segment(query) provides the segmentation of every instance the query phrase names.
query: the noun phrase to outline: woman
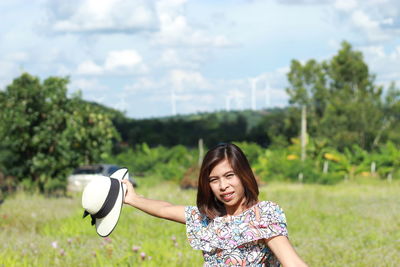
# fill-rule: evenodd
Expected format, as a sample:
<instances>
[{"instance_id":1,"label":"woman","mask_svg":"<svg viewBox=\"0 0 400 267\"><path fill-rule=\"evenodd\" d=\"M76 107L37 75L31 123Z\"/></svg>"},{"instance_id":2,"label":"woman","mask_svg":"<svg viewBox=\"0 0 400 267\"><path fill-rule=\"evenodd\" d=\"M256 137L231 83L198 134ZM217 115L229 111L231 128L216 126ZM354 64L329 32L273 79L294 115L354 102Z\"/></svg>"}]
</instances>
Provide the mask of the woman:
<instances>
[{"instance_id":1,"label":"woman","mask_svg":"<svg viewBox=\"0 0 400 267\"><path fill-rule=\"evenodd\" d=\"M298 267L307 266L297 254L287 238L286 220L283 212L277 204L267 201L258 202L258 187L253 173L247 159L238 146L224 143L219 145L208 151L204 158L200 171L197 198L197 206L178 206L162 201L147 199L136 194L132 185L125 180L122 181L127 185L127 192L124 202L149 214L158 217L186 224L187 234L190 245L195 249L202 249L206 266L225 266L229 265L244 266L252 265L261 266L294 266Z\"/></svg>"}]
</instances>

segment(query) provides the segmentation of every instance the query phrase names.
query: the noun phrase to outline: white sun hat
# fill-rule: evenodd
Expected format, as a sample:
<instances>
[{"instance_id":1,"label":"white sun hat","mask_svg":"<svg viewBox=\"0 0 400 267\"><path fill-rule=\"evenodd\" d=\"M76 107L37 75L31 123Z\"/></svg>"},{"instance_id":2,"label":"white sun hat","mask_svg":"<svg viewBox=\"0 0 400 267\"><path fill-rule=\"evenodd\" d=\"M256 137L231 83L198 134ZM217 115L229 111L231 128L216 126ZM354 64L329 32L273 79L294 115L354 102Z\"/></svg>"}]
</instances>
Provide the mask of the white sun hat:
<instances>
[{"instance_id":1,"label":"white sun hat","mask_svg":"<svg viewBox=\"0 0 400 267\"><path fill-rule=\"evenodd\" d=\"M95 178L87 184L83 191L82 198L82 205L85 210L83 217L84 218L88 215L90 215L92 219L91 223L96 226L96 232L103 237L109 236L116 226L120 215L126 190L126 186L121 181L124 179L128 179L129 176L127 168L120 168L108 177L106 176L100 176Z\"/></svg>"}]
</instances>

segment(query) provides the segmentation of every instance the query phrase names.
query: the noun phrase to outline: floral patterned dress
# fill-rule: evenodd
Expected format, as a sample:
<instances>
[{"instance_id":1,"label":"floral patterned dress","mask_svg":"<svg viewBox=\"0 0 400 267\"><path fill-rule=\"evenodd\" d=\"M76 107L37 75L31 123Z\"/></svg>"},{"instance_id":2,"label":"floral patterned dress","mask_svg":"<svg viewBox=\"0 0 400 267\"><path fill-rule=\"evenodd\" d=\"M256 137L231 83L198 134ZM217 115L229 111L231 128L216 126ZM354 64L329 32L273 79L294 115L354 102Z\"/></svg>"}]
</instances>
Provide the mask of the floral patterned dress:
<instances>
[{"instance_id":1,"label":"floral patterned dress","mask_svg":"<svg viewBox=\"0 0 400 267\"><path fill-rule=\"evenodd\" d=\"M279 261L265 243L263 239L267 239L275 236L282 235L287 236L286 218L282 209L275 203L268 201L263 201L255 205L251 208L238 215L221 217L218 217L212 220L200 213L197 207L193 206L189 206L185 207L186 224L187 235L190 245L195 249L202 250L205 262L203 266L280 266Z\"/></svg>"}]
</instances>

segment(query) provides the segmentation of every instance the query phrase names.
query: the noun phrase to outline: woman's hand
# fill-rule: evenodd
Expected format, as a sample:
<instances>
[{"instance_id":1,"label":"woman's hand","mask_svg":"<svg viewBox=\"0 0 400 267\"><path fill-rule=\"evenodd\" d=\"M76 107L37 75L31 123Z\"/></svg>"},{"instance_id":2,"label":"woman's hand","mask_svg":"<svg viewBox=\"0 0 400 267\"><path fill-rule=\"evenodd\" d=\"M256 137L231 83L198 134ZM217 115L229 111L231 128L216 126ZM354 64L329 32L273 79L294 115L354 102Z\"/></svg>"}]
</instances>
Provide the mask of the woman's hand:
<instances>
[{"instance_id":1,"label":"woman's hand","mask_svg":"<svg viewBox=\"0 0 400 267\"><path fill-rule=\"evenodd\" d=\"M127 190L126 191L124 198L124 203L129 205L133 206L134 201L137 196L137 195L133 186L131 182L127 179L123 179L121 182L125 185Z\"/></svg>"}]
</instances>

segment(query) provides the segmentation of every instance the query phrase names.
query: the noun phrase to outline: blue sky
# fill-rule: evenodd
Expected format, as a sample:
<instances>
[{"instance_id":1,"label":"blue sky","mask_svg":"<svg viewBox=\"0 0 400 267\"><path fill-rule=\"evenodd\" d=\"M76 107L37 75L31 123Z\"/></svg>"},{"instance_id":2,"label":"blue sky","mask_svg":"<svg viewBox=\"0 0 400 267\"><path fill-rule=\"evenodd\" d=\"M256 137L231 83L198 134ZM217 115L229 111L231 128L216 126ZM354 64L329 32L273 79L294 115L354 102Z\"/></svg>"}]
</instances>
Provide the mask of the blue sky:
<instances>
[{"instance_id":1,"label":"blue sky","mask_svg":"<svg viewBox=\"0 0 400 267\"><path fill-rule=\"evenodd\" d=\"M225 110L256 109L286 106L288 97L285 92L287 72L292 59L303 61L313 58L319 61L331 58L339 49L341 41L347 40L358 50L362 51L371 71L377 75L377 83L387 86L392 80L400 84L400 0L254 0L250 1L238 0L166 0L162 1L144 0L83 0L79 1L47 0L34 1L2 0L0 4L2 19L0 26L0 91L24 70L43 79L53 75L70 77L69 92L73 93L80 90L84 99L98 102L125 112L128 117L143 118L208 111Z\"/></svg>"}]
</instances>

